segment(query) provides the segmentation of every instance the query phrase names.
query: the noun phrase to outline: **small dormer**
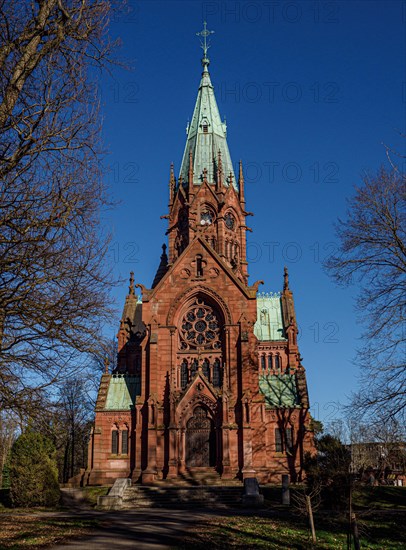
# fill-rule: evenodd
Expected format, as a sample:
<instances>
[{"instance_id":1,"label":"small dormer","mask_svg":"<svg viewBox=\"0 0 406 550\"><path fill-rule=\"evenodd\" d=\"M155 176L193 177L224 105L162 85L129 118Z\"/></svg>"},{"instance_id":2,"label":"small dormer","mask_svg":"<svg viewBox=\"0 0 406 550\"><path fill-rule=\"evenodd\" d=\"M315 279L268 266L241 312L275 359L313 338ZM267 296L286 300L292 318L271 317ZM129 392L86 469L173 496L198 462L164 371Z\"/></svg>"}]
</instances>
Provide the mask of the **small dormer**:
<instances>
[{"instance_id":1,"label":"small dormer","mask_svg":"<svg viewBox=\"0 0 406 550\"><path fill-rule=\"evenodd\" d=\"M205 116L201 121L200 127L202 131L203 134L207 134L209 131L210 124L207 118Z\"/></svg>"}]
</instances>

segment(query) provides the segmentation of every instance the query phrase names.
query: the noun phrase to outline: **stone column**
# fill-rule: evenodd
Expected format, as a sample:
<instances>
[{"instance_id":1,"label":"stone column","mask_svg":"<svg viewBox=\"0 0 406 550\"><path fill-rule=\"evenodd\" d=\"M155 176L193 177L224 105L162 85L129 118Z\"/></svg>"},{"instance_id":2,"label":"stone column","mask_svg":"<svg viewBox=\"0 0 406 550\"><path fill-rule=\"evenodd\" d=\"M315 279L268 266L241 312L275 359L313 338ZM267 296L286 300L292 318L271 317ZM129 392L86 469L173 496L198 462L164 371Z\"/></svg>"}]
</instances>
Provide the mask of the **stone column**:
<instances>
[{"instance_id":1,"label":"stone column","mask_svg":"<svg viewBox=\"0 0 406 550\"><path fill-rule=\"evenodd\" d=\"M147 467L142 473L142 483L148 484L154 482L157 476L157 472L156 453L158 441L157 442L156 413L156 405L153 399L149 399L148 402L148 452Z\"/></svg>"},{"instance_id":2,"label":"stone column","mask_svg":"<svg viewBox=\"0 0 406 550\"><path fill-rule=\"evenodd\" d=\"M149 376L148 395L146 395L147 413L147 466L142 473L142 483L153 483L157 475L156 453L157 445L157 404L155 399L157 388L158 362L158 322L153 318L151 325L151 332L149 342Z\"/></svg>"},{"instance_id":3,"label":"stone column","mask_svg":"<svg viewBox=\"0 0 406 550\"><path fill-rule=\"evenodd\" d=\"M242 413L243 421L242 419L243 445L243 466L242 471L243 479L253 477L255 477L255 471L252 464L252 430L250 424L250 407L251 403L248 397L245 397L242 401Z\"/></svg>"},{"instance_id":4,"label":"stone column","mask_svg":"<svg viewBox=\"0 0 406 550\"><path fill-rule=\"evenodd\" d=\"M185 464L186 456L186 430L187 429L183 428L180 431L179 452L179 473L184 473L186 469L186 462Z\"/></svg>"},{"instance_id":5,"label":"stone column","mask_svg":"<svg viewBox=\"0 0 406 550\"><path fill-rule=\"evenodd\" d=\"M178 437L178 430L174 424L169 427L169 450L168 473L168 478L176 478L178 473L178 447L177 443Z\"/></svg>"},{"instance_id":6,"label":"stone column","mask_svg":"<svg viewBox=\"0 0 406 550\"><path fill-rule=\"evenodd\" d=\"M226 479L230 479L234 476L231 469L230 456L230 438L229 419L228 410L229 404L228 399L223 393L223 407L221 435L222 437L222 478Z\"/></svg>"}]
</instances>

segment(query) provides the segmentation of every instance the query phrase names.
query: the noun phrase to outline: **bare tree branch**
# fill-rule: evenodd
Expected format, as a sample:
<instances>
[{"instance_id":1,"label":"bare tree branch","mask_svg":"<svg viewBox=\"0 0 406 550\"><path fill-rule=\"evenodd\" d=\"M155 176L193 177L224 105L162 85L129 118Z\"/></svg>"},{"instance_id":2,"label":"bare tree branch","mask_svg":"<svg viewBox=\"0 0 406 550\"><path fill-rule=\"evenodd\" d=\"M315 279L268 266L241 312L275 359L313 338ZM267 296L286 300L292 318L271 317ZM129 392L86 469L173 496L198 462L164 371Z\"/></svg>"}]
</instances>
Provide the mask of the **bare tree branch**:
<instances>
[{"instance_id":1,"label":"bare tree branch","mask_svg":"<svg viewBox=\"0 0 406 550\"><path fill-rule=\"evenodd\" d=\"M30 2L1 2L0 7L0 277L0 407L28 412L49 387L90 364L89 356L99 352L101 328L112 317L110 294L112 278L105 261L110 237L100 228L100 215L110 203L103 182L101 164L102 156L97 78L104 66L109 63L113 47L107 33L110 4L107 0L42 0Z\"/></svg>"},{"instance_id":2,"label":"bare tree branch","mask_svg":"<svg viewBox=\"0 0 406 550\"><path fill-rule=\"evenodd\" d=\"M361 410L369 410L372 414L381 413L383 408L389 417L404 417L406 410L405 316L406 306L406 178L398 169L390 171L381 168L376 177L365 176L362 186L356 189L356 195L350 200L346 219L337 221L336 231L340 244L339 253L327 260L326 267L333 279L340 284L358 283L360 287L357 303L358 314L366 329L362 336L363 344L357 355L357 362L361 368L362 389L355 395L352 405Z\"/></svg>"}]
</instances>

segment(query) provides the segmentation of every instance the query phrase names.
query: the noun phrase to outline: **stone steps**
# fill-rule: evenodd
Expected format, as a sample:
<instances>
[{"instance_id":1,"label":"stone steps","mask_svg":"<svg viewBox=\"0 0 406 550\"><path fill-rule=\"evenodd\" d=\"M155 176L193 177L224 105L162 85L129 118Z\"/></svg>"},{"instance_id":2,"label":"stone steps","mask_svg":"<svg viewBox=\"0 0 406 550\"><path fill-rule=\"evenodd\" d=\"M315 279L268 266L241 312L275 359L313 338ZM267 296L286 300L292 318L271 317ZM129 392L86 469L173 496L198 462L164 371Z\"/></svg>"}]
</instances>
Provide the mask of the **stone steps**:
<instances>
[{"instance_id":1,"label":"stone steps","mask_svg":"<svg viewBox=\"0 0 406 550\"><path fill-rule=\"evenodd\" d=\"M243 489L242 485L236 486L207 485L189 486L169 486L167 484L150 486L135 485L127 488L123 496L122 509L142 508L146 507L182 509L187 508L232 508L240 506L242 497Z\"/></svg>"},{"instance_id":2,"label":"stone steps","mask_svg":"<svg viewBox=\"0 0 406 550\"><path fill-rule=\"evenodd\" d=\"M195 486L235 486L242 487L242 482L237 479L222 479L219 473L212 469L203 469L199 470L190 470L173 479L168 478L164 480L158 480L154 482L154 485L169 487L167 486L186 486L190 487Z\"/></svg>"}]
</instances>

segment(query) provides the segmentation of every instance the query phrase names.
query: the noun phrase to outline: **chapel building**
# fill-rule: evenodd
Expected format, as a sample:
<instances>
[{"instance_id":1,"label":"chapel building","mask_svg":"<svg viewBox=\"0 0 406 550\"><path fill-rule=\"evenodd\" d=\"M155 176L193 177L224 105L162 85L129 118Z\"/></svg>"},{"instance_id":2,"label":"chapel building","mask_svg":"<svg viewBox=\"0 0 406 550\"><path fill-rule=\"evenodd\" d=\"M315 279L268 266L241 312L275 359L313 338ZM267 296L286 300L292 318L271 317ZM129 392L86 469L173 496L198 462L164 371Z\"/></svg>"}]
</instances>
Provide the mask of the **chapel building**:
<instances>
[{"instance_id":1,"label":"chapel building","mask_svg":"<svg viewBox=\"0 0 406 550\"><path fill-rule=\"evenodd\" d=\"M160 480L190 477L197 473L214 473L224 479L255 477L262 483L280 482L282 474L289 474L292 481L302 480L305 452L314 452L306 377L297 342L298 331L293 296L285 267L281 292L258 293L261 280L249 285L246 249L247 217L242 162L235 173L226 138L226 124L221 120L209 73L205 29L202 61L203 71L178 178L170 167L168 216L168 247L164 246L157 272L150 288L135 282L132 273L118 333L118 362L114 371L103 374L98 394L94 425L89 446L89 461L84 482L90 485L112 483L117 477L131 477L133 482L150 483ZM141 298L136 293L137 286L141 291Z\"/></svg>"}]
</instances>

